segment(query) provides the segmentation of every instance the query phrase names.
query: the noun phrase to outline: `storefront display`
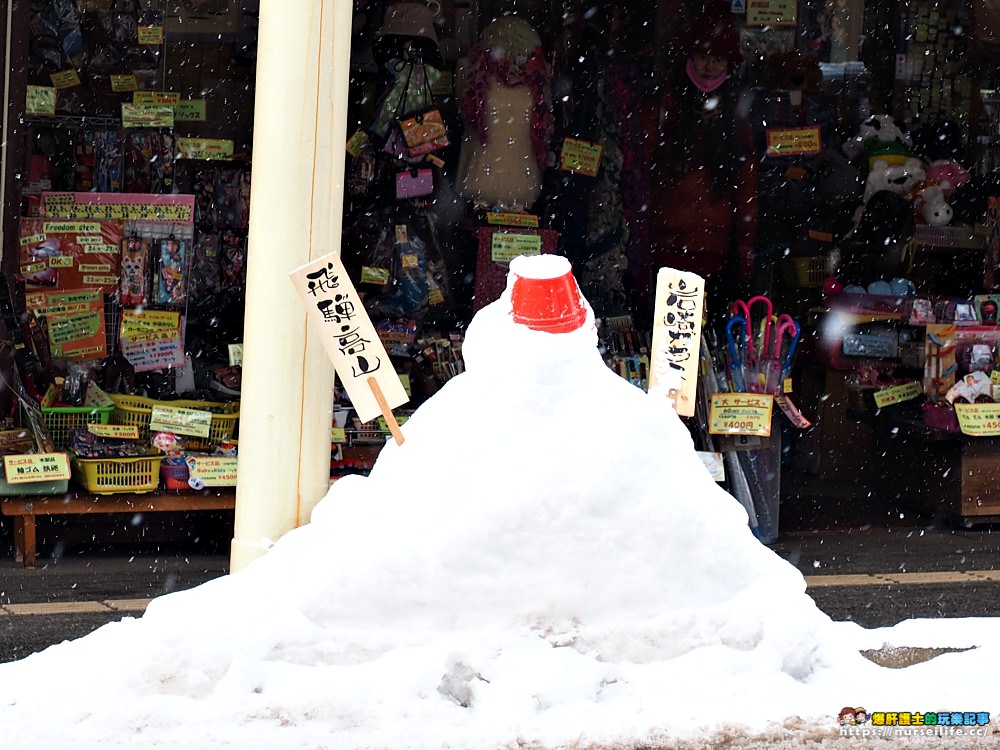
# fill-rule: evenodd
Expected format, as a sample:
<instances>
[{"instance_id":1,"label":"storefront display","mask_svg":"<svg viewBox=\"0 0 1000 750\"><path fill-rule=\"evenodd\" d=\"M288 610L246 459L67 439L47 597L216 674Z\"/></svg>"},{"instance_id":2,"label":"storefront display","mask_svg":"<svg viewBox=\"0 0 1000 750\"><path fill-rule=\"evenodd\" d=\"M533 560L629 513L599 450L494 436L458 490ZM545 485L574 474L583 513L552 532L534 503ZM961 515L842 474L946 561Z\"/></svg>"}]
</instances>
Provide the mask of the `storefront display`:
<instances>
[{"instance_id":1,"label":"storefront display","mask_svg":"<svg viewBox=\"0 0 1000 750\"><path fill-rule=\"evenodd\" d=\"M850 420L863 418L874 445L901 430L917 430L895 463L928 450L925 439L956 446L958 461L989 462L998 354L995 335L1000 233L993 199L1000 195L995 159L996 72L961 62L966 52L989 53L974 33L979 5L925 2L884 8L808 3L743 13L727 2L665 4L649 9L568 3L553 13L535 4L409 2L356 2L340 258L409 397L397 420L463 370L460 344L473 313L500 297L512 259L540 253L566 256L598 317L606 362L638 388L651 387L654 280L661 266L703 275L707 291L701 373L715 382L688 423L702 451L726 454L726 485L754 508L753 495L813 446L833 455L809 460L841 467ZM55 411L82 408L72 386L82 373L114 403L106 424L129 427L129 398L201 414L168 413L157 431L141 426L137 446L150 449L153 435L181 429L179 446L161 441L159 465L124 493L219 485L231 464L193 467L187 458L238 441L240 362L248 248L253 92L253 3L228 4L209 20L152 4L46 1L24 11L25 78L8 97L24 103L25 133L9 145L8 158L24 176L17 225L4 254L7 347L20 383L0 395L4 433L43 426L33 446L68 450L67 435L41 435ZM375 419L360 420L340 390L330 454L335 472L365 471L388 433ZM716 395L767 397L769 418L712 432L711 399ZM894 31L895 71L862 42L861 18ZM84 461L150 458L78 455L71 481L97 493ZM219 421L233 421L228 435L183 435ZM769 538L777 529L777 512L768 506L757 519ZM964 486L949 511L968 516ZM94 447L111 437L91 434L77 445ZM26 443L10 437L11 454Z\"/></svg>"}]
</instances>

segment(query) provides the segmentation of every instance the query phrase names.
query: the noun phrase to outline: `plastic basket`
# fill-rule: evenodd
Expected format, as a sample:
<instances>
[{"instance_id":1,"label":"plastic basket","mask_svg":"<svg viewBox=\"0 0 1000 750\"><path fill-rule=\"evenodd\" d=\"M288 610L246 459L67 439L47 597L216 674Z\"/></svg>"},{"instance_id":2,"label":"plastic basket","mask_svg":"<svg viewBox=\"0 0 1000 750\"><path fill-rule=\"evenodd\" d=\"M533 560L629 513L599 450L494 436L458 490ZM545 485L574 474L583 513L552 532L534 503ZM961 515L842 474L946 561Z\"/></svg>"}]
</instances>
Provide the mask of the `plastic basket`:
<instances>
[{"instance_id":1,"label":"plastic basket","mask_svg":"<svg viewBox=\"0 0 1000 750\"><path fill-rule=\"evenodd\" d=\"M89 383L84 405L79 407L65 406L54 406L58 390L55 385L50 387L41 401L41 409L47 431L56 449L68 447L74 430L87 424L108 424L115 405L110 397L97 385Z\"/></svg>"},{"instance_id":2,"label":"plastic basket","mask_svg":"<svg viewBox=\"0 0 1000 750\"><path fill-rule=\"evenodd\" d=\"M975 227L951 226L944 226L938 227L922 224L918 224L915 229L913 241L916 245L932 247L951 248L982 249L985 245L985 237L976 233Z\"/></svg>"},{"instance_id":3,"label":"plastic basket","mask_svg":"<svg viewBox=\"0 0 1000 750\"><path fill-rule=\"evenodd\" d=\"M159 483L161 462L164 454L157 451L144 456L124 458L103 458L89 459L73 457L71 461L74 480L91 492L98 494L110 494L127 492L136 493L144 493L156 490Z\"/></svg>"},{"instance_id":4,"label":"plastic basket","mask_svg":"<svg viewBox=\"0 0 1000 750\"><path fill-rule=\"evenodd\" d=\"M184 436L184 447L193 450L204 450L213 449L220 443L231 439L235 433L239 418L239 403L221 403L189 400L159 401L145 397L119 394L112 394L113 407L112 422L116 424L138 426L140 441L145 442L149 440L152 411L155 406L162 406L194 409L211 412L212 416L208 438Z\"/></svg>"},{"instance_id":5,"label":"plastic basket","mask_svg":"<svg viewBox=\"0 0 1000 750\"><path fill-rule=\"evenodd\" d=\"M187 490L191 489L188 482L189 476L189 470L186 463L170 464L163 462L160 466L160 475L165 489L170 490Z\"/></svg>"}]
</instances>

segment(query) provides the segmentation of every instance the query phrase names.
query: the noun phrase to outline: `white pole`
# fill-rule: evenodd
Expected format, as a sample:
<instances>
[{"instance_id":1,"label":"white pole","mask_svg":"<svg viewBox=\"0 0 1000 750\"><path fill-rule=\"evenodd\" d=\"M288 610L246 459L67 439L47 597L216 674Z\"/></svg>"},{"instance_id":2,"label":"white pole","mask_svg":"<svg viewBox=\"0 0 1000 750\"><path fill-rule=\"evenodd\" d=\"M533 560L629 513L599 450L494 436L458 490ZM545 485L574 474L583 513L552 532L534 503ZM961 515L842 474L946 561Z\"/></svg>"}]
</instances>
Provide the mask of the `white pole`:
<instances>
[{"instance_id":1,"label":"white pole","mask_svg":"<svg viewBox=\"0 0 1000 750\"><path fill-rule=\"evenodd\" d=\"M287 275L292 269L339 248L342 217L352 6L351 0L262 0L260 7L244 343L238 475L234 537L231 550L231 573L239 570L265 553L271 543L292 529L307 522L313 507L327 493L332 418L333 368L315 334L307 330L307 316Z\"/></svg>"}]
</instances>

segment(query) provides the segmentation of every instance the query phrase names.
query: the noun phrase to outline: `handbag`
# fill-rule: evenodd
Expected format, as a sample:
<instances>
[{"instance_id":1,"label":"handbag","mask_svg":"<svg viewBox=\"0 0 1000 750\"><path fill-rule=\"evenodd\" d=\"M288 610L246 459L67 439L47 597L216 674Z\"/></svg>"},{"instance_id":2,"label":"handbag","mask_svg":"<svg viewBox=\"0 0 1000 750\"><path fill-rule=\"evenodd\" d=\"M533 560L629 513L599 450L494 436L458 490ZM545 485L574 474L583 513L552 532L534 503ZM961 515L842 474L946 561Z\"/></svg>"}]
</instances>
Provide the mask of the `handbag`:
<instances>
[{"instance_id":1,"label":"handbag","mask_svg":"<svg viewBox=\"0 0 1000 750\"><path fill-rule=\"evenodd\" d=\"M404 85L397 104L393 129L388 135L385 151L391 155L405 159L419 159L425 155L446 147L450 144L446 124L439 108L433 104L433 95L422 63L410 64ZM423 100L432 104L423 108L404 112L408 101L413 70L416 65L420 65L425 89Z\"/></svg>"},{"instance_id":2,"label":"handbag","mask_svg":"<svg viewBox=\"0 0 1000 750\"><path fill-rule=\"evenodd\" d=\"M433 169L429 167L412 168L398 171L395 180L395 195L397 199L403 199L421 197L431 194L434 189L434 180Z\"/></svg>"}]
</instances>

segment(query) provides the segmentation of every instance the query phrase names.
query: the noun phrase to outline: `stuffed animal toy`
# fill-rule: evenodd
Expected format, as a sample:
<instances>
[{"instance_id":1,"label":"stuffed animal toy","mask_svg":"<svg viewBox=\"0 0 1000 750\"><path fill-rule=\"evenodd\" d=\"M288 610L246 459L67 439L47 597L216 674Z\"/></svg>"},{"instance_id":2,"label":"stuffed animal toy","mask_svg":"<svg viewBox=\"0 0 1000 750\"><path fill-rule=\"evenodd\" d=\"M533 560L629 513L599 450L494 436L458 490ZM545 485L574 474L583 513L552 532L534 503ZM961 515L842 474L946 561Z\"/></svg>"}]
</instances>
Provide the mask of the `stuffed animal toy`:
<instances>
[{"instance_id":1,"label":"stuffed animal toy","mask_svg":"<svg viewBox=\"0 0 1000 750\"><path fill-rule=\"evenodd\" d=\"M926 170L928 181L939 184L947 183L946 195L950 195L950 191L966 183L972 178L972 174L956 161L947 159L941 159L930 162Z\"/></svg>"},{"instance_id":2,"label":"stuffed animal toy","mask_svg":"<svg viewBox=\"0 0 1000 750\"><path fill-rule=\"evenodd\" d=\"M926 179L926 173L922 161L912 157L905 160L902 164L896 165L891 164L885 159L876 159L872 164L866 181L863 202L867 204L872 195L881 190L887 190L901 195L906 196L919 184Z\"/></svg>"},{"instance_id":3,"label":"stuffed animal toy","mask_svg":"<svg viewBox=\"0 0 1000 750\"><path fill-rule=\"evenodd\" d=\"M928 225L936 227L947 226L953 219L953 210L946 200L943 188L949 184L945 182L940 184L931 184L920 190L915 201L915 205L919 210L919 214Z\"/></svg>"},{"instance_id":4,"label":"stuffed animal toy","mask_svg":"<svg viewBox=\"0 0 1000 750\"><path fill-rule=\"evenodd\" d=\"M869 117L861 123L857 134L843 144L843 152L853 161L858 159L863 155L867 155L870 162L873 157L885 158L891 161L903 160L911 154L912 142L909 135L903 131L890 115L877 114Z\"/></svg>"}]
</instances>

